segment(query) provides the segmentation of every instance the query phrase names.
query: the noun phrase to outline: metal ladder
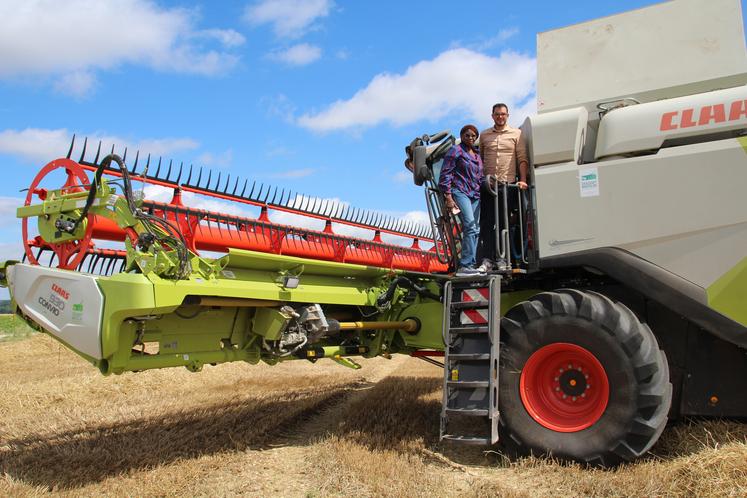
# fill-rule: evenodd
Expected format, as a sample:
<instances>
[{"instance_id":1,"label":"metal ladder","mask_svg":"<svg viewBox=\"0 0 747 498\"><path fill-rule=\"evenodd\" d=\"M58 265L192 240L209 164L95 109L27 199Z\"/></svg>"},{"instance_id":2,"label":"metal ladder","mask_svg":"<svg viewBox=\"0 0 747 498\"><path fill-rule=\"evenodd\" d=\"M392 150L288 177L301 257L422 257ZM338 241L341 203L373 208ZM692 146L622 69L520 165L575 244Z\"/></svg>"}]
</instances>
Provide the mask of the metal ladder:
<instances>
[{"instance_id":1,"label":"metal ladder","mask_svg":"<svg viewBox=\"0 0 747 498\"><path fill-rule=\"evenodd\" d=\"M455 278L446 283L443 324L443 335L445 346L443 397L440 424L440 439L464 444L485 445L495 444L498 440L498 369L500 318L500 297L501 275L488 275L475 277Z\"/></svg>"}]
</instances>

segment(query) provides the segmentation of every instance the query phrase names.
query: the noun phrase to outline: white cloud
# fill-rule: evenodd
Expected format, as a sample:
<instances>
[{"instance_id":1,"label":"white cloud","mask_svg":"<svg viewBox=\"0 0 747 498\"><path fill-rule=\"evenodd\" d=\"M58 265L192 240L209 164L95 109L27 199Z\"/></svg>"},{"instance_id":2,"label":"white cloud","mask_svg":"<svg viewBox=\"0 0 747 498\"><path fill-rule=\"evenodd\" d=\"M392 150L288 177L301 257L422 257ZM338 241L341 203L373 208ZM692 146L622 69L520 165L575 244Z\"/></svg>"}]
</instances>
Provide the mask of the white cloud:
<instances>
[{"instance_id":1,"label":"white cloud","mask_svg":"<svg viewBox=\"0 0 747 498\"><path fill-rule=\"evenodd\" d=\"M90 71L81 70L61 75L55 79L53 86L55 90L60 93L72 96L79 99L89 95L92 91L96 84L96 77Z\"/></svg>"},{"instance_id":2,"label":"white cloud","mask_svg":"<svg viewBox=\"0 0 747 498\"><path fill-rule=\"evenodd\" d=\"M410 67L402 74L383 73L374 77L369 84L347 100L339 100L320 112L303 114L297 121L300 126L321 132L343 129L372 127L384 123L400 126L423 120L435 121L454 113L459 113L461 118L473 120L482 126L490 123L491 106L498 101L503 101L512 107L512 120L523 120L525 113L532 111L536 77L536 66L534 58L511 51L503 51L499 57L493 57L463 48L447 50L431 60L422 61ZM520 109L514 109L515 105L527 102Z\"/></svg>"},{"instance_id":3,"label":"white cloud","mask_svg":"<svg viewBox=\"0 0 747 498\"><path fill-rule=\"evenodd\" d=\"M509 27L511 28L501 29L494 39L500 42L505 41L519 33L519 29L516 27Z\"/></svg>"},{"instance_id":4,"label":"white cloud","mask_svg":"<svg viewBox=\"0 0 747 498\"><path fill-rule=\"evenodd\" d=\"M105 2L94 0L7 0L0 3L0 17L3 21L3 28L0 32L0 79L28 76L48 76L62 79L52 83L76 96L93 89L94 72L130 63L148 66L157 70L209 75L223 72L237 63L237 56L223 49L243 44L243 36L232 30L209 29L201 30L196 29L197 15L196 10L160 7L150 0L109 0Z\"/></svg>"},{"instance_id":5,"label":"white cloud","mask_svg":"<svg viewBox=\"0 0 747 498\"><path fill-rule=\"evenodd\" d=\"M300 66L307 65L319 59L321 56L322 51L319 47L305 43L301 43L293 46L281 51L272 52L267 56L271 59L293 66Z\"/></svg>"},{"instance_id":6,"label":"white cloud","mask_svg":"<svg viewBox=\"0 0 747 498\"><path fill-rule=\"evenodd\" d=\"M230 166L233 161L233 153L232 149L226 149L223 153L217 154L206 152L200 155L196 159L196 163L201 165L210 166Z\"/></svg>"},{"instance_id":7,"label":"white cloud","mask_svg":"<svg viewBox=\"0 0 747 498\"><path fill-rule=\"evenodd\" d=\"M490 49L503 44L508 40L519 33L519 29L516 27L510 27L499 30L499 31L496 35L473 45L467 45L471 48L478 51L482 51Z\"/></svg>"},{"instance_id":8,"label":"white cloud","mask_svg":"<svg viewBox=\"0 0 747 498\"><path fill-rule=\"evenodd\" d=\"M244 36L234 30L226 29L209 29L207 30L202 30L195 33L195 38L203 38L216 40L226 47L237 47L243 45L246 41Z\"/></svg>"},{"instance_id":9,"label":"white cloud","mask_svg":"<svg viewBox=\"0 0 747 498\"><path fill-rule=\"evenodd\" d=\"M276 117L287 122L293 122L293 116L295 113L296 107L285 94L278 94L274 96L267 96L260 98L259 102L260 106L264 108L267 115L272 117Z\"/></svg>"},{"instance_id":10,"label":"white cloud","mask_svg":"<svg viewBox=\"0 0 747 498\"><path fill-rule=\"evenodd\" d=\"M331 0L262 0L246 7L244 13L244 19L253 25L257 26L269 23L278 37L289 38L298 38L312 28L315 20L328 15L334 4Z\"/></svg>"},{"instance_id":11,"label":"white cloud","mask_svg":"<svg viewBox=\"0 0 747 498\"><path fill-rule=\"evenodd\" d=\"M45 163L67 154L73 132L66 129L42 129L28 128L23 130L16 130L8 129L0 132L0 153L17 156L31 162L40 162ZM134 140L97 133L93 133L88 136L87 159L92 160L100 140L102 144L102 153L111 150L111 146L115 144L115 151L121 154L126 147L131 154L138 150L143 154L150 154L155 157L168 155L178 151L191 150L197 148L199 144L194 140L189 138L171 138ZM72 157L78 159L82 150L83 140L77 138ZM131 157L128 153L128 164Z\"/></svg>"}]
</instances>

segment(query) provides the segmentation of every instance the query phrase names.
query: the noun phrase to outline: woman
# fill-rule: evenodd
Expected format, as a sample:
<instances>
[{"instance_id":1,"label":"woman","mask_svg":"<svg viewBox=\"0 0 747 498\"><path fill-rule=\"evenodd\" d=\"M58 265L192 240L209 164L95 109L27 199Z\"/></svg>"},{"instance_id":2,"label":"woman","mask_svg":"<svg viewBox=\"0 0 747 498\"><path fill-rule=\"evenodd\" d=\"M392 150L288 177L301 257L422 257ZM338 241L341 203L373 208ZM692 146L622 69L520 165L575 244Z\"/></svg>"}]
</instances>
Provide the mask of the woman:
<instances>
[{"instance_id":1,"label":"woman","mask_svg":"<svg viewBox=\"0 0 747 498\"><path fill-rule=\"evenodd\" d=\"M439 180L439 187L444 195L447 209L453 212L458 208L462 226L462 235L461 252L456 276L464 276L480 274L478 270L474 268L479 229L480 201L480 188L483 176L483 167L481 157L475 150L474 144L479 135L477 128L471 124L463 126L460 132L461 143L453 145L444 158Z\"/></svg>"}]
</instances>

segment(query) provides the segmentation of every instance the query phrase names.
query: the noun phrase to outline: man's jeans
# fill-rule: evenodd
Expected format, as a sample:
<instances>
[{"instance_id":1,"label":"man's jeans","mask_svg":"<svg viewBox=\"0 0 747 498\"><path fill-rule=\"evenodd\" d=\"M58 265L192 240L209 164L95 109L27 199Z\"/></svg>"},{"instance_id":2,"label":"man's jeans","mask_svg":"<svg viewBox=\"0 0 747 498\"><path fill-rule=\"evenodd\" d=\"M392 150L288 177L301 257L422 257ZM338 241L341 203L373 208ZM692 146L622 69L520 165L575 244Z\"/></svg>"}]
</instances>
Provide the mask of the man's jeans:
<instances>
[{"instance_id":1,"label":"man's jeans","mask_svg":"<svg viewBox=\"0 0 747 498\"><path fill-rule=\"evenodd\" d=\"M459 260L459 267L474 267L476 262L475 255L476 257L477 242L479 233L480 203L479 199L472 199L463 193L457 190L452 190L452 197L461 211L459 215L462 223L462 235L461 254Z\"/></svg>"}]
</instances>

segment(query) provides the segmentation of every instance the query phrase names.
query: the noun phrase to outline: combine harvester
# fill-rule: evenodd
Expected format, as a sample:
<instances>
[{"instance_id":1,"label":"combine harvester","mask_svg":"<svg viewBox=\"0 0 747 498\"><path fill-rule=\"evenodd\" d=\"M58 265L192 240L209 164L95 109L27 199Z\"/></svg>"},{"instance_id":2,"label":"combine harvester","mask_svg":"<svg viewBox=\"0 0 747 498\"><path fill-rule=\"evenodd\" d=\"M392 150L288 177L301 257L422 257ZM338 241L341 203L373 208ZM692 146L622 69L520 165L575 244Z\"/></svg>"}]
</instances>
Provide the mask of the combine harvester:
<instances>
[{"instance_id":1,"label":"combine harvester","mask_svg":"<svg viewBox=\"0 0 747 498\"><path fill-rule=\"evenodd\" d=\"M747 417L747 399L742 382L747 376L747 209L742 190L747 182L747 66L740 3L735 0L679 0L542 34L538 38L538 113L524 122L533 172L531 195L525 195L497 238L501 252L513 261L513 269L473 278L449 278L458 249L458 223L444 213L442 196L434 187L443 153L456 140L446 133L418 138L407 148L416 184L424 184L432 226L428 229L208 172L136 157L127 166L127 155L88 150L48 163L33 180L18 215L23 226L24 262L6 261L0 268L18 315L34 327L48 333L107 374L180 366L196 372L205 366L232 361L276 363L294 359L330 359L348 367L360 368L353 358L405 354L428 359L443 356L444 376L441 439L488 446L500 440L512 454L544 454L605 466L633 460L651 449L669 420L687 416ZM255 219L195 209L182 204L182 191L260 207ZM324 219L324 230L311 230L272 223L275 210ZM133 181L173 188L173 199L166 204L143 199ZM333 223L371 230L370 239L335 234ZM411 239L410 248L383 242L382 233ZM505 186L495 193L501 202L518 193Z\"/></svg>"}]
</instances>

